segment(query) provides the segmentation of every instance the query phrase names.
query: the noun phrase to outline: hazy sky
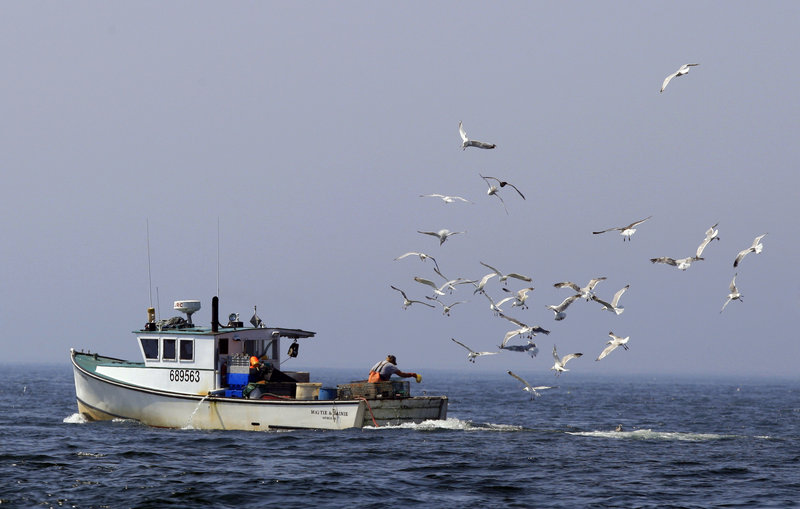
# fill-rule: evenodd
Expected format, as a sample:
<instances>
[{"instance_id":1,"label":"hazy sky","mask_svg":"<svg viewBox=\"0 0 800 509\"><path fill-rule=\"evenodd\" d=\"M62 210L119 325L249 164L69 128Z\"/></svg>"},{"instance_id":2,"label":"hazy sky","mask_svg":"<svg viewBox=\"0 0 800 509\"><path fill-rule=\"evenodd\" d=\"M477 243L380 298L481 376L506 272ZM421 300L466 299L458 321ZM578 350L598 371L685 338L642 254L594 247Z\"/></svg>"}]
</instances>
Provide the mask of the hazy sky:
<instances>
[{"instance_id":1,"label":"hazy sky","mask_svg":"<svg viewBox=\"0 0 800 509\"><path fill-rule=\"evenodd\" d=\"M163 318L172 316L175 299L202 299L195 323L208 324L218 274L222 315L237 311L246 322L255 306L267 324L317 331L287 368L364 367L394 352L402 369L514 370L532 381L551 376L552 348L586 354L568 365L575 372L796 376L800 341L793 321L800 313L798 269L800 177L798 173L800 6L797 2L406 2L11 2L3 4L0 25L2 54L0 156L3 227L0 320L4 362L67 362L70 346L130 359L141 358L131 331L143 326L150 301L147 241L148 220L153 303ZM451 336L479 350L495 349L512 325L492 315L487 300L464 285L443 301L467 300L448 316L417 304L404 311L395 285L417 300L431 294L414 276L438 280L429 261L393 259L410 250L434 255L445 276L478 279L488 272L479 261L534 278L527 311L504 306L509 315L553 331L535 338L541 349L538 358L507 352L470 364ZM605 300L628 283L620 317L592 302L575 301L562 323L544 305L560 303L571 291L552 287L563 280L584 284L596 276L608 277L595 290ZM707 228L719 221L720 237L688 271L649 262L650 257L693 255ZM518 186L526 200L503 188L508 215L478 174L497 176ZM628 244L615 232L592 236L592 231L619 226L650 215ZM630 347L595 363L611 331L630 338ZM472 138L498 144L496 150L460 149L459 120ZM764 250L731 267L736 254L764 232ZM467 232L444 243L416 232L443 228ZM720 311L735 271L743 299ZM659 93L663 79L684 63L700 63ZM475 202L447 204L419 194L458 194ZM496 278L485 287L496 300L505 296ZM510 290L527 286L511 279Z\"/></svg>"}]
</instances>

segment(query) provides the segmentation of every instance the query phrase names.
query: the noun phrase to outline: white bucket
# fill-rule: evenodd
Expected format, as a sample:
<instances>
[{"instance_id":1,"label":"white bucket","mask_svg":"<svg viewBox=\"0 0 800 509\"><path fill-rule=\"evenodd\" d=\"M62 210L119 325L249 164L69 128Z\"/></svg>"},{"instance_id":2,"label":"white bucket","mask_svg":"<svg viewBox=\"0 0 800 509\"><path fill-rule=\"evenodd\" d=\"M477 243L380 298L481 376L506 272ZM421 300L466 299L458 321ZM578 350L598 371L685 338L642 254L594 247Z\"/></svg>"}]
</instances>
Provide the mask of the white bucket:
<instances>
[{"instance_id":1,"label":"white bucket","mask_svg":"<svg viewBox=\"0 0 800 509\"><path fill-rule=\"evenodd\" d=\"M297 400L317 400L319 396L319 392L322 385L322 383L297 383L296 386L296 396L295 396Z\"/></svg>"}]
</instances>

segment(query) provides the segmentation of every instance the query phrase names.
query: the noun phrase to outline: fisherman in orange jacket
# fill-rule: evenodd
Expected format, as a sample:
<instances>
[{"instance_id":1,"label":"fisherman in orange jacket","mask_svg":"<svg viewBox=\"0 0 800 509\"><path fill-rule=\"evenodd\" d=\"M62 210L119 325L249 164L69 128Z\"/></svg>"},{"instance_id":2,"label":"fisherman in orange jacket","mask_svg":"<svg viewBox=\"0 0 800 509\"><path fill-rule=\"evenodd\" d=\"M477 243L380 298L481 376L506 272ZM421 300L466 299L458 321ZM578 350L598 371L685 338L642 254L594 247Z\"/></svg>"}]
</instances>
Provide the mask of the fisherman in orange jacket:
<instances>
[{"instance_id":1,"label":"fisherman in orange jacket","mask_svg":"<svg viewBox=\"0 0 800 509\"><path fill-rule=\"evenodd\" d=\"M417 383L421 382L422 376L416 373L407 373L400 370L396 364L396 357L393 355L388 355L386 359L375 364L370 370L368 382L375 383L382 381L388 381L393 374L403 378L415 378Z\"/></svg>"}]
</instances>

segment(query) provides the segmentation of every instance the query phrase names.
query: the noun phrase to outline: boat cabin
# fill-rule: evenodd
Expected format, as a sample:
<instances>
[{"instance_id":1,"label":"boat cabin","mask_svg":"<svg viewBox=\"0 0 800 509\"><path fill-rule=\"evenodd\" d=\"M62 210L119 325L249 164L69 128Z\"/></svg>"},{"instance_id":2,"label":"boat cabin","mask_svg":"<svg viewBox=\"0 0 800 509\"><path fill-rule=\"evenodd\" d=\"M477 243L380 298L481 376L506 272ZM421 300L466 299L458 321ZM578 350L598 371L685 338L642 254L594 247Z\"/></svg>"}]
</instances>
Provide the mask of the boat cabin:
<instances>
[{"instance_id":1,"label":"boat cabin","mask_svg":"<svg viewBox=\"0 0 800 509\"><path fill-rule=\"evenodd\" d=\"M145 367L173 369L178 373L201 371L214 371L212 390L229 386L227 374L232 372L245 373L249 368L249 358L253 355L272 368L281 371L281 338L296 339L314 337L315 333L309 331L266 326L254 313L253 327L245 327L236 314L231 315L227 324L221 325L218 321L216 296L212 305L212 327L198 327L191 322L191 314L200 309L200 301L175 301L174 309L186 313L187 319L179 317L155 321L153 308L148 309L149 319L142 330L134 331ZM301 382L308 382L308 373L286 373Z\"/></svg>"}]
</instances>

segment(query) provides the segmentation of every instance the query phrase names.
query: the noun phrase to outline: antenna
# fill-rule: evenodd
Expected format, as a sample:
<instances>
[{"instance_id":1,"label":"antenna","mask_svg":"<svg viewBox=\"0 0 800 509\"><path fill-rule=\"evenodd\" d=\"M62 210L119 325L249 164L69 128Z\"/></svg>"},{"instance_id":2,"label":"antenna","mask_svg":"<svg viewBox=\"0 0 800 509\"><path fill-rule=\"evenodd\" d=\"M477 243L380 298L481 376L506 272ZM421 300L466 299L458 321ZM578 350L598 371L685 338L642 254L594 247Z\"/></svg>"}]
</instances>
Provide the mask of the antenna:
<instances>
[{"instance_id":1,"label":"antenna","mask_svg":"<svg viewBox=\"0 0 800 509\"><path fill-rule=\"evenodd\" d=\"M218 215L217 222L217 280L217 289L216 296L219 297L220 293L219 286L220 288L220 220Z\"/></svg>"},{"instance_id":2,"label":"antenna","mask_svg":"<svg viewBox=\"0 0 800 509\"><path fill-rule=\"evenodd\" d=\"M149 218L146 219L147 241L147 247L148 269L149 295L149 299L150 307L153 308L152 293L152 285L151 268L150 253L149 230Z\"/></svg>"}]
</instances>

